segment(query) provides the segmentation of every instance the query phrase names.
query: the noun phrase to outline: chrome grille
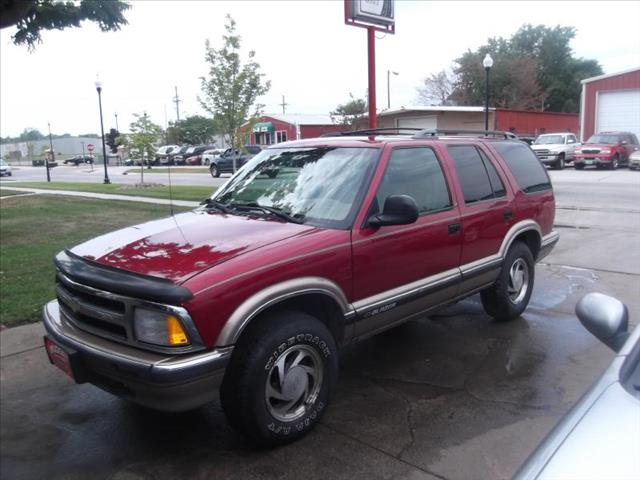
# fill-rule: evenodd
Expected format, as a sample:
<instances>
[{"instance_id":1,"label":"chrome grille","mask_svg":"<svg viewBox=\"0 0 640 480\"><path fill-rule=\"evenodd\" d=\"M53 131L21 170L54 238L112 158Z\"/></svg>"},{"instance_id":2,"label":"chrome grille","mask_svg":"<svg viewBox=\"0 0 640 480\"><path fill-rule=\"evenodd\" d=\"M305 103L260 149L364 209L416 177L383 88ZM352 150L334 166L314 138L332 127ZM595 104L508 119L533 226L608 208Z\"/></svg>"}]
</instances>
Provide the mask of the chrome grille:
<instances>
[{"instance_id":1,"label":"chrome grille","mask_svg":"<svg viewBox=\"0 0 640 480\"><path fill-rule=\"evenodd\" d=\"M600 153L601 150L599 149L587 149L583 148L582 151L583 154L593 154Z\"/></svg>"},{"instance_id":2,"label":"chrome grille","mask_svg":"<svg viewBox=\"0 0 640 480\"><path fill-rule=\"evenodd\" d=\"M538 156L545 156L549 155L550 151L547 149L542 149L538 150L535 150L535 154Z\"/></svg>"},{"instance_id":3,"label":"chrome grille","mask_svg":"<svg viewBox=\"0 0 640 480\"><path fill-rule=\"evenodd\" d=\"M59 275L57 279L56 292L61 311L70 322L80 329L96 335L127 342L131 336L127 330L126 307L123 302L117 301L91 294L68 282L64 282Z\"/></svg>"}]
</instances>

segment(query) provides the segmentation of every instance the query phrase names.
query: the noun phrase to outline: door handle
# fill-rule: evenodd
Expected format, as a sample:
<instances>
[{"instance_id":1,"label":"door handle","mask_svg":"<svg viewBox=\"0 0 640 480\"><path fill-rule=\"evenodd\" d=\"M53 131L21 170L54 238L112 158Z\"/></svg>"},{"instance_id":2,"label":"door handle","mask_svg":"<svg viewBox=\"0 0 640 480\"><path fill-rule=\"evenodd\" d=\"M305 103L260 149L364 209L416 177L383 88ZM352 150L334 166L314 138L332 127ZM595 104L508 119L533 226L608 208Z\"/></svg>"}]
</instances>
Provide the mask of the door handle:
<instances>
[{"instance_id":1,"label":"door handle","mask_svg":"<svg viewBox=\"0 0 640 480\"><path fill-rule=\"evenodd\" d=\"M503 213L503 217L505 221L511 220L513 217L513 212L511 208L507 208Z\"/></svg>"},{"instance_id":2,"label":"door handle","mask_svg":"<svg viewBox=\"0 0 640 480\"><path fill-rule=\"evenodd\" d=\"M460 223L455 223L453 224L449 224L448 227L448 232L450 235L454 235L460 232L461 228Z\"/></svg>"}]
</instances>

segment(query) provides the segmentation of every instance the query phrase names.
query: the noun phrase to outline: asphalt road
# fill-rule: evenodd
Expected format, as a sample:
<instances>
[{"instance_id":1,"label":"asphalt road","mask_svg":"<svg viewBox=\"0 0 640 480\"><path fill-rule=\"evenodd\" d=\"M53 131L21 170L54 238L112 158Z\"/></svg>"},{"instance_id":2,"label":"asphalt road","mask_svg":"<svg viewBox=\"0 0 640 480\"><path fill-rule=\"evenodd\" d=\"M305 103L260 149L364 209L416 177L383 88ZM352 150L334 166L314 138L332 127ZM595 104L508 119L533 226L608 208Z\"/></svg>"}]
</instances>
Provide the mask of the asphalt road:
<instances>
[{"instance_id":1,"label":"asphalt road","mask_svg":"<svg viewBox=\"0 0 640 480\"><path fill-rule=\"evenodd\" d=\"M577 401L613 358L613 354L583 329L572 313L577 300L590 290L611 294L628 304L634 325L640 317L640 173L622 170L612 172L567 170L551 173L558 202L556 225L562 237L554 252L538 267L531 305L520 319L504 324L494 322L484 313L476 296L427 318L413 321L342 351L339 383L331 405L318 428L296 444L268 451L256 450L230 429L217 402L186 414L164 414L138 408L88 385L77 386L47 363L38 325L2 332L0 477L8 479L193 479L223 478L228 479L497 479L510 478L521 463L562 415Z\"/></svg>"}]
</instances>

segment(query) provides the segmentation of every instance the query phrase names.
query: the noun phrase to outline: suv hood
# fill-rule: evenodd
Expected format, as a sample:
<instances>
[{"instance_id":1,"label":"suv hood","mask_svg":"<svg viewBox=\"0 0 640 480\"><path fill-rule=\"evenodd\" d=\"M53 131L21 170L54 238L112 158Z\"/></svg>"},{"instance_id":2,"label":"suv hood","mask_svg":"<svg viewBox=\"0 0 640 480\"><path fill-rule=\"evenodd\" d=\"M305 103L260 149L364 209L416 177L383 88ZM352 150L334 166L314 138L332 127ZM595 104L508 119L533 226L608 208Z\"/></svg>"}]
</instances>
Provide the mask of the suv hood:
<instances>
[{"instance_id":1,"label":"suv hood","mask_svg":"<svg viewBox=\"0 0 640 480\"><path fill-rule=\"evenodd\" d=\"M611 149L615 148L620 144L613 144L593 143L583 143L580 148L593 149Z\"/></svg>"},{"instance_id":2,"label":"suv hood","mask_svg":"<svg viewBox=\"0 0 640 480\"><path fill-rule=\"evenodd\" d=\"M254 217L225 215L197 210L123 229L95 238L77 246L70 250L75 254L108 266L128 271L167 279L177 283L182 283L192 276L215 265L263 246L314 230L314 227Z\"/></svg>"}]
</instances>

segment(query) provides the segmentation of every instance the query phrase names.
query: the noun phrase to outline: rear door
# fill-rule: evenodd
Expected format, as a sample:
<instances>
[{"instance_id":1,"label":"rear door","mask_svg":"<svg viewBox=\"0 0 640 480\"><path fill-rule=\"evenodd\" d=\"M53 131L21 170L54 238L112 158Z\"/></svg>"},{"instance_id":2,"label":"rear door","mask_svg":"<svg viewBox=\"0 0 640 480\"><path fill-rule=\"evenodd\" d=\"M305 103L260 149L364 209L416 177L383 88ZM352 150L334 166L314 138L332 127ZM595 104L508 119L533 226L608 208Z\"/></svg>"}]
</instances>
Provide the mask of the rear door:
<instances>
[{"instance_id":1,"label":"rear door","mask_svg":"<svg viewBox=\"0 0 640 480\"><path fill-rule=\"evenodd\" d=\"M362 220L381 211L388 196L395 195L410 195L416 202L420 212L418 220L412 224L375 228L364 226L364 222L354 227L352 234L354 293L356 316L355 336L360 337L370 335L384 329L414 313L422 311L456 296L460 277L458 266L461 242L459 226L459 214L449 186L448 175L433 147L406 147L386 148L380 167L384 172L374 180L375 195L368 195L367 211Z\"/></svg>"},{"instance_id":2,"label":"rear door","mask_svg":"<svg viewBox=\"0 0 640 480\"><path fill-rule=\"evenodd\" d=\"M460 265L463 277L462 289L466 292L476 289L493 281L497 276L501 263L498 256L501 245L508 231L514 222L513 213L513 193L507 188L508 183L497 165L490 158L490 153L484 150L480 144L463 144L458 143L447 145L447 150L451 158L458 180L457 184L460 207L462 234L462 249Z\"/></svg>"}]
</instances>

